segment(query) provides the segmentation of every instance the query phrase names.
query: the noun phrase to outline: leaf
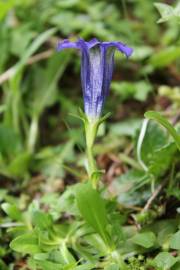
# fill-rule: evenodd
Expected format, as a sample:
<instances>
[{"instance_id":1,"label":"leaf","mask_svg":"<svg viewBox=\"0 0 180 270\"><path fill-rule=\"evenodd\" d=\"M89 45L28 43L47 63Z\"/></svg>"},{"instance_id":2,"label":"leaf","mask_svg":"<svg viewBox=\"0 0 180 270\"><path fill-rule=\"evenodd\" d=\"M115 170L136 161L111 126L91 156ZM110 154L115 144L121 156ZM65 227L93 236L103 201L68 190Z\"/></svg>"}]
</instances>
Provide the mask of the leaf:
<instances>
[{"instance_id":1,"label":"leaf","mask_svg":"<svg viewBox=\"0 0 180 270\"><path fill-rule=\"evenodd\" d=\"M51 58L47 61L47 64L45 68L36 67L34 68L33 79L34 77L33 86L33 91L29 92L29 102L32 109L32 113L38 116L40 115L46 106L49 106L53 104L57 99L57 83L58 81L61 77L70 59L71 55L71 54L61 52L63 53L54 53ZM40 78L38 77L43 77L43 81L38 79Z\"/></svg>"},{"instance_id":2,"label":"leaf","mask_svg":"<svg viewBox=\"0 0 180 270\"><path fill-rule=\"evenodd\" d=\"M97 251L100 256L105 256L103 255L107 254L107 246L104 242L102 238L99 234L88 234L84 233L85 235L83 237L88 244L93 247L94 250L98 250ZM94 259L90 259L91 262L96 260L94 260ZM87 231L88 233L89 231L88 227L87 226Z\"/></svg>"},{"instance_id":3,"label":"leaf","mask_svg":"<svg viewBox=\"0 0 180 270\"><path fill-rule=\"evenodd\" d=\"M10 47L11 53L12 53L17 56L22 56L26 49L28 44L29 44L33 37L34 37L35 33L35 32L30 29L31 25L28 23L24 23L20 25L13 30L12 34L11 49ZM23 40L22 38L23 35ZM18 47L17 45L18 43Z\"/></svg>"},{"instance_id":4,"label":"leaf","mask_svg":"<svg viewBox=\"0 0 180 270\"><path fill-rule=\"evenodd\" d=\"M41 251L38 245L38 237L34 234L36 233L30 232L32 233L27 233L19 236L15 238L15 239L11 241L10 246L12 249L23 254L31 254L40 253Z\"/></svg>"},{"instance_id":5,"label":"leaf","mask_svg":"<svg viewBox=\"0 0 180 270\"><path fill-rule=\"evenodd\" d=\"M22 177L27 173L30 163L32 159L32 155L30 153L26 152L21 152L23 153L20 153L16 156L15 157L12 161L7 168L8 173L14 177Z\"/></svg>"},{"instance_id":6,"label":"leaf","mask_svg":"<svg viewBox=\"0 0 180 270\"><path fill-rule=\"evenodd\" d=\"M5 263L4 264L3 260L0 259L0 269L3 270L8 270L9 266L8 268Z\"/></svg>"},{"instance_id":7,"label":"leaf","mask_svg":"<svg viewBox=\"0 0 180 270\"><path fill-rule=\"evenodd\" d=\"M81 214L87 223L101 236L105 243L109 245L110 243L109 234L108 236L107 230L108 222L107 218L107 214L104 200L101 198L99 193L94 189L92 187L90 183L86 183L84 184L79 184L76 190L76 196L77 204Z\"/></svg>"},{"instance_id":8,"label":"leaf","mask_svg":"<svg viewBox=\"0 0 180 270\"><path fill-rule=\"evenodd\" d=\"M141 122L141 120L137 118L130 118L130 119L123 121L122 121L119 123L111 124L110 127L110 132L114 133L113 134L122 136L124 135L133 137L134 135L135 137L136 131L140 128Z\"/></svg>"},{"instance_id":9,"label":"leaf","mask_svg":"<svg viewBox=\"0 0 180 270\"><path fill-rule=\"evenodd\" d=\"M162 50L158 52L155 53L157 54L153 54L149 61L151 65L153 65L154 68L162 68L167 66L174 62L175 60L179 59L180 55L180 47L171 46L164 49L160 49Z\"/></svg>"},{"instance_id":10,"label":"leaf","mask_svg":"<svg viewBox=\"0 0 180 270\"><path fill-rule=\"evenodd\" d=\"M41 230L47 230L51 227L53 223L52 224L52 219L50 215L50 214L39 211L37 211L37 210L33 212L32 217L32 223L36 226Z\"/></svg>"},{"instance_id":11,"label":"leaf","mask_svg":"<svg viewBox=\"0 0 180 270\"><path fill-rule=\"evenodd\" d=\"M65 243L62 243L62 245L60 247L61 252L62 256L63 259L65 264L67 265L68 264L76 264L76 261L71 253L68 249Z\"/></svg>"},{"instance_id":12,"label":"leaf","mask_svg":"<svg viewBox=\"0 0 180 270\"><path fill-rule=\"evenodd\" d=\"M74 270L90 270L95 268L95 265L90 263L86 263L86 264L75 267Z\"/></svg>"},{"instance_id":13,"label":"leaf","mask_svg":"<svg viewBox=\"0 0 180 270\"><path fill-rule=\"evenodd\" d=\"M74 159L74 151L73 146L74 148L74 142L70 139L68 142L58 146L54 147L48 147L41 149L41 150L36 156L37 163L36 164L36 170L40 170L42 174L51 178L52 180L56 178L61 177L65 174L63 174L63 169L62 164L65 162L72 162Z\"/></svg>"},{"instance_id":14,"label":"leaf","mask_svg":"<svg viewBox=\"0 0 180 270\"><path fill-rule=\"evenodd\" d=\"M77 205L75 199L75 193L76 187L75 185L73 186L69 186L63 193L60 197L57 204L57 209L59 212L60 213L67 213L69 215L77 215L79 213Z\"/></svg>"},{"instance_id":15,"label":"leaf","mask_svg":"<svg viewBox=\"0 0 180 270\"><path fill-rule=\"evenodd\" d=\"M15 5L15 1L14 0L10 0L8 1L0 1L0 20L2 20L6 15L13 7Z\"/></svg>"},{"instance_id":16,"label":"leaf","mask_svg":"<svg viewBox=\"0 0 180 270\"><path fill-rule=\"evenodd\" d=\"M164 131L157 123L151 122L148 124L141 148L141 157L145 164L148 166L149 163L152 159L155 152L163 147L168 143L168 137L166 133Z\"/></svg>"},{"instance_id":17,"label":"leaf","mask_svg":"<svg viewBox=\"0 0 180 270\"><path fill-rule=\"evenodd\" d=\"M8 203L3 203L1 206L3 210L12 220L21 221L22 219L22 215L20 211L17 207L16 205Z\"/></svg>"},{"instance_id":18,"label":"leaf","mask_svg":"<svg viewBox=\"0 0 180 270\"><path fill-rule=\"evenodd\" d=\"M151 161L150 159L148 171L153 174L156 175L163 175L165 171L169 168L173 159L174 155L177 151L176 145L174 143L170 143L159 149L155 151L153 155Z\"/></svg>"},{"instance_id":19,"label":"leaf","mask_svg":"<svg viewBox=\"0 0 180 270\"><path fill-rule=\"evenodd\" d=\"M166 219L168 220L164 220L157 222L156 221L153 225L154 229L153 231L157 234L157 240L159 245L162 246L166 246L169 241L170 236L175 233L177 229L177 225L178 221L176 220L170 219Z\"/></svg>"},{"instance_id":20,"label":"leaf","mask_svg":"<svg viewBox=\"0 0 180 270\"><path fill-rule=\"evenodd\" d=\"M177 6L175 7L174 12L177 17L180 17L180 2L177 2Z\"/></svg>"},{"instance_id":21,"label":"leaf","mask_svg":"<svg viewBox=\"0 0 180 270\"><path fill-rule=\"evenodd\" d=\"M161 3L155 3L154 5L158 10L162 18L158 20L158 23L161 23L167 21L174 16L174 11L173 7L167 4Z\"/></svg>"},{"instance_id":22,"label":"leaf","mask_svg":"<svg viewBox=\"0 0 180 270\"><path fill-rule=\"evenodd\" d=\"M143 138L140 150L141 159L145 165L149 173L152 174L157 177L162 175L167 171L171 164L177 151L177 148L174 142L169 142L169 137L167 132L160 126L156 123L152 122L150 122L147 127L144 138Z\"/></svg>"},{"instance_id":23,"label":"leaf","mask_svg":"<svg viewBox=\"0 0 180 270\"><path fill-rule=\"evenodd\" d=\"M154 262L156 266L163 270L167 270L171 269L171 268L177 261L177 259L173 257L170 253L166 252L162 252L158 254L153 261Z\"/></svg>"},{"instance_id":24,"label":"leaf","mask_svg":"<svg viewBox=\"0 0 180 270\"><path fill-rule=\"evenodd\" d=\"M106 269L103 270L119 270L119 266L118 265L113 263L113 264L110 265L104 268Z\"/></svg>"},{"instance_id":25,"label":"leaf","mask_svg":"<svg viewBox=\"0 0 180 270\"><path fill-rule=\"evenodd\" d=\"M119 95L122 100L126 100L132 98L133 98L139 101L145 101L148 95L152 90L152 85L147 82L142 80L134 83L123 81L125 82L113 82L111 86L115 93L115 94Z\"/></svg>"},{"instance_id":26,"label":"leaf","mask_svg":"<svg viewBox=\"0 0 180 270\"><path fill-rule=\"evenodd\" d=\"M146 201L150 195L148 190L142 191L142 189L140 193L134 191L149 181L149 177L147 177L143 171L135 170L128 170L128 171L120 176L114 181L113 181L111 185L111 189L113 190L114 194L118 196L118 202L121 204L130 205L128 206L134 205L138 205L146 202Z\"/></svg>"},{"instance_id":27,"label":"leaf","mask_svg":"<svg viewBox=\"0 0 180 270\"><path fill-rule=\"evenodd\" d=\"M59 270L63 270L64 268L65 267L61 264L56 263L49 261L46 260L42 261L36 261L36 264L38 268L38 270L40 266L40 269L45 270L56 270L54 269Z\"/></svg>"},{"instance_id":28,"label":"leaf","mask_svg":"<svg viewBox=\"0 0 180 270\"><path fill-rule=\"evenodd\" d=\"M180 268L180 261L179 261L173 266L172 270L179 270Z\"/></svg>"},{"instance_id":29,"label":"leaf","mask_svg":"<svg viewBox=\"0 0 180 270\"><path fill-rule=\"evenodd\" d=\"M17 74L26 63L30 56L34 53L35 53L38 48L51 36L56 32L56 28L51 28L53 29L48 29L48 30L44 32L39 35L38 36L27 49L24 53L20 61L12 68L12 72L14 75Z\"/></svg>"},{"instance_id":30,"label":"leaf","mask_svg":"<svg viewBox=\"0 0 180 270\"><path fill-rule=\"evenodd\" d=\"M172 237L170 239L170 248L180 250L180 229L179 231L172 235Z\"/></svg>"},{"instance_id":31,"label":"leaf","mask_svg":"<svg viewBox=\"0 0 180 270\"><path fill-rule=\"evenodd\" d=\"M152 232L146 232L142 233L138 233L132 238L131 239L133 242L134 243L141 246L145 248L150 248L154 246L156 241L156 238L154 233Z\"/></svg>"},{"instance_id":32,"label":"leaf","mask_svg":"<svg viewBox=\"0 0 180 270\"><path fill-rule=\"evenodd\" d=\"M166 118L161 115L160 113L153 111L149 111L145 113L145 117L149 119L155 120L163 126L164 126L174 139L175 142L179 150L180 150L180 136L172 125L168 122Z\"/></svg>"},{"instance_id":33,"label":"leaf","mask_svg":"<svg viewBox=\"0 0 180 270\"><path fill-rule=\"evenodd\" d=\"M138 61L144 60L145 59L152 55L154 53L153 48L149 46L146 44L144 47L143 45L141 46L142 45L136 46L134 45L133 47L134 51L131 57L131 60Z\"/></svg>"},{"instance_id":34,"label":"leaf","mask_svg":"<svg viewBox=\"0 0 180 270\"><path fill-rule=\"evenodd\" d=\"M20 138L11 128L6 126L7 125L1 124L0 125L0 152L1 152L3 156L10 158L14 156L21 151L22 147Z\"/></svg>"}]
</instances>

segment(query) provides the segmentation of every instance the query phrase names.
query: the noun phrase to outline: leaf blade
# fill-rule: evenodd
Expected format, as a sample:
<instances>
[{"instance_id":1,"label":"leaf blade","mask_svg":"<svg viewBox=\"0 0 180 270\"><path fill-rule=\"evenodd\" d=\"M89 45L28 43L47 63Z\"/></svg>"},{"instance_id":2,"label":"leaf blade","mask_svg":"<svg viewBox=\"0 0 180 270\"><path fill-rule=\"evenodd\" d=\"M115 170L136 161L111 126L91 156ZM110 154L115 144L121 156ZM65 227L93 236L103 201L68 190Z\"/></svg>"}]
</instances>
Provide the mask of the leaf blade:
<instances>
[{"instance_id":1,"label":"leaf blade","mask_svg":"<svg viewBox=\"0 0 180 270\"><path fill-rule=\"evenodd\" d=\"M81 214L85 220L102 238L107 245L109 245L110 241L109 236L106 230L108 223L106 212L105 204L103 200L95 189L93 189L90 183L85 183L87 184L79 184L76 190L76 196L77 204Z\"/></svg>"},{"instance_id":2,"label":"leaf blade","mask_svg":"<svg viewBox=\"0 0 180 270\"><path fill-rule=\"evenodd\" d=\"M166 128L172 137L173 137L178 149L180 150L180 137L173 126L167 121L165 117L163 117L160 113L153 111L149 111L144 114L146 118L151 119L156 121Z\"/></svg>"}]
</instances>

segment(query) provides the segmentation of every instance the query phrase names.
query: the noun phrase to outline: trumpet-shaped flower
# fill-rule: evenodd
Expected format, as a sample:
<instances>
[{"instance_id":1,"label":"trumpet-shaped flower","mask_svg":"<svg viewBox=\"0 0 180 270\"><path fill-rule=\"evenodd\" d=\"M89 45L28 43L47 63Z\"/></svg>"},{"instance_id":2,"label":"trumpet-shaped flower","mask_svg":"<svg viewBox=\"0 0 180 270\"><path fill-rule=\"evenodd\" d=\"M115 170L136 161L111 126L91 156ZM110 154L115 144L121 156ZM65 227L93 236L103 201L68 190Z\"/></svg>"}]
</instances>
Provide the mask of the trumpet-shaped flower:
<instances>
[{"instance_id":1,"label":"trumpet-shaped flower","mask_svg":"<svg viewBox=\"0 0 180 270\"><path fill-rule=\"evenodd\" d=\"M87 42L81 39L75 42L70 42L68 39L58 43L57 50L60 51L67 48L72 48L79 49L81 53L81 79L84 101L84 110L87 117L92 119L96 119L100 117L105 100L109 92L110 85L112 78L114 62L114 53L116 49L128 57L132 54L133 50L131 48L120 42L101 42L95 38Z\"/></svg>"}]
</instances>

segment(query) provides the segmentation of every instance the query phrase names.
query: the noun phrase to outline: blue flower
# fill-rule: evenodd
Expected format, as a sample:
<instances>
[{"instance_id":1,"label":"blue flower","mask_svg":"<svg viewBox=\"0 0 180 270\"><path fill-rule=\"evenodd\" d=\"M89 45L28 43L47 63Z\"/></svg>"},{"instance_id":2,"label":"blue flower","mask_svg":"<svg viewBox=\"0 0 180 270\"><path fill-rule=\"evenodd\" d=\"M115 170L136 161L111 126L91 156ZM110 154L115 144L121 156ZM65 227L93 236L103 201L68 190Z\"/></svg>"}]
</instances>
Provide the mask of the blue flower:
<instances>
[{"instance_id":1,"label":"blue flower","mask_svg":"<svg viewBox=\"0 0 180 270\"><path fill-rule=\"evenodd\" d=\"M75 48L81 50L81 80L83 92L84 102L84 110L87 117L95 119L100 117L105 100L108 94L112 77L114 62L114 53L116 49L128 57L132 54L133 50L131 48L120 42L101 42L95 38L87 42L82 39L80 39L75 42L70 42L69 40L65 40L59 43L56 50L60 51L67 48Z\"/></svg>"}]
</instances>

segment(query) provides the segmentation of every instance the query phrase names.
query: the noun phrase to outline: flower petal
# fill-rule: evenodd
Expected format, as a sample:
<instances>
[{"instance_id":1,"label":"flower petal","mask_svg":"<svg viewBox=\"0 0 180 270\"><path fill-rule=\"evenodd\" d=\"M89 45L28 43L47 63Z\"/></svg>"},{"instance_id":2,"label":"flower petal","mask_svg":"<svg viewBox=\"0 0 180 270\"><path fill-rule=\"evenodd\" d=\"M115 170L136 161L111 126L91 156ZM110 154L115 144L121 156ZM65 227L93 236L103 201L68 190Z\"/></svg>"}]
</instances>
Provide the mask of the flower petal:
<instances>
[{"instance_id":1,"label":"flower petal","mask_svg":"<svg viewBox=\"0 0 180 270\"><path fill-rule=\"evenodd\" d=\"M78 41L78 45L81 49L82 56L81 65L81 77L83 92L85 113L90 116L94 117L98 115L100 115L102 109L103 101L104 100L102 91L103 77L103 70L104 66L102 62L103 60L101 52L101 48L98 45L100 42L94 39L89 43L85 42L84 40L80 40Z\"/></svg>"},{"instance_id":2,"label":"flower petal","mask_svg":"<svg viewBox=\"0 0 180 270\"><path fill-rule=\"evenodd\" d=\"M133 53L133 49L122 43L117 41L111 42L101 42L95 38L94 38L87 42L83 39L79 39L75 42L70 42L68 39L58 43L57 50L60 51L67 48L75 48L81 50L81 79L83 92L84 102L84 109L87 116L90 117L96 118L100 116L106 98L109 92L110 85L112 78L114 62L114 55L115 49L117 49L128 57Z\"/></svg>"},{"instance_id":3,"label":"flower petal","mask_svg":"<svg viewBox=\"0 0 180 270\"><path fill-rule=\"evenodd\" d=\"M102 107L104 102L104 98L103 83L104 63L104 58L103 56L101 47L98 45L94 47L93 47L89 50L90 68L90 84L89 86L91 90L91 100L92 106L91 110L92 116L99 116L102 110ZM93 92L92 90L93 88Z\"/></svg>"},{"instance_id":4,"label":"flower petal","mask_svg":"<svg viewBox=\"0 0 180 270\"><path fill-rule=\"evenodd\" d=\"M133 54L133 49L124 44L120 42L115 41L113 42L102 42L102 45L106 47L114 47L116 48L123 53L128 57L131 56L132 52Z\"/></svg>"},{"instance_id":5,"label":"flower petal","mask_svg":"<svg viewBox=\"0 0 180 270\"><path fill-rule=\"evenodd\" d=\"M109 93L109 90L112 78L113 71L114 65L114 56L115 48L113 47L109 47L111 48L104 48L104 53L103 51L104 57L103 55L104 61L104 70L103 81L103 85L104 99L106 98Z\"/></svg>"},{"instance_id":6,"label":"flower petal","mask_svg":"<svg viewBox=\"0 0 180 270\"><path fill-rule=\"evenodd\" d=\"M89 49L101 43L98 39L94 38L92 39L88 42L86 42L87 45Z\"/></svg>"},{"instance_id":7,"label":"flower petal","mask_svg":"<svg viewBox=\"0 0 180 270\"><path fill-rule=\"evenodd\" d=\"M64 49L73 48L78 48L77 42L70 42L70 41L66 39L66 40L63 41L58 43L57 47L57 51L60 51Z\"/></svg>"}]
</instances>

